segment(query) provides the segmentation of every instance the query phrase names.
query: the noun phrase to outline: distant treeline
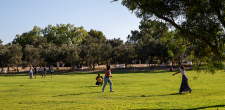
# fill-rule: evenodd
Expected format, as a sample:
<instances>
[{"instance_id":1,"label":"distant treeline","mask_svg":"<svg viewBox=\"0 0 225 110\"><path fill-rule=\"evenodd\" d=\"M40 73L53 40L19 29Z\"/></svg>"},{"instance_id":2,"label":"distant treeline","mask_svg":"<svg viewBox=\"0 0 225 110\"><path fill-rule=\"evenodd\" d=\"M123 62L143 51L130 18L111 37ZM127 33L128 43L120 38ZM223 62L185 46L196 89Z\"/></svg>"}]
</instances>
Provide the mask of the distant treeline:
<instances>
[{"instance_id":1,"label":"distant treeline","mask_svg":"<svg viewBox=\"0 0 225 110\"><path fill-rule=\"evenodd\" d=\"M131 31L131 35L128 35L126 43L119 39L106 39L105 35L100 31L95 30L91 29L88 33L83 27L76 27L70 24L58 24L55 26L49 25L43 29L39 27L35 26L31 31L24 33L20 35L16 35L15 39L10 43L6 45L0 45L0 67L23 66L31 65L36 66L52 64L56 66L56 62L62 62L68 66L75 66L76 64L89 65L104 64L108 65L112 64L119 63L131 64L133 60L139 60L143 63L146 63L147 60L149 64L150 63L161 63L171 61L175 61L180 62L180 59L184 52L182 52L183 47L174 45L176 43L173 38L175 32L169 30L164 23L159 22L150 20L145 21L141 21L139 26L140 30ZM170 39L164 39L166 38L172 38Z\"/></svg>"}]
</instances>

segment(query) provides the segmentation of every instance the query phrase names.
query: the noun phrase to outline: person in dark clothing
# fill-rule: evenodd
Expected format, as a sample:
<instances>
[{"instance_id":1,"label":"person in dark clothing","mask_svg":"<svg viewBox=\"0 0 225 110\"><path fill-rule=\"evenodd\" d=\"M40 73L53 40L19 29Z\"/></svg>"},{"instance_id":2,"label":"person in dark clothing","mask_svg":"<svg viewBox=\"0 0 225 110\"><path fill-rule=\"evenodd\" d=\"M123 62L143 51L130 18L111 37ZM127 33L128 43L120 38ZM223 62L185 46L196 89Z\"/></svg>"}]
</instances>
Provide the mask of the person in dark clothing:
<instances>
[{"instance_id":1,"label":"person in dark clothing","mask_svg":"<svg viewBox=\"0 0 225 110\"><path fill-rule=\"evenodd\" d=\"M96 81L96 85L101 86L103 83L103 77L99 75L101 74L99 72L98 75L96 78L97 82Z\"/></svg>"},{"instance_id":2,"label":"person in dark clothing","mask_svg":"<svg viewBox=\"0 0 225 110\"><path fill-rule=\"evenodd\" d=\"M34 67L35 79L36 77L37 71L37 67Z\"/></svg>"},{"instance_id":3,"label":"person in dark clothing","mask_svg":"<svg viewBox=\"0 0 225 110\"><path fill-rule=\"evenodd\" d=\"M181 73L182 75L182 80L180 88L179 93L186 92L187 92L191 93L192 91L192 90L189 86L188 81L188 77L186 75L185 69L183 65L180 66L180 71L177 72L172 75L174 76L176 74Z\"/></svg>"}]
</instances>

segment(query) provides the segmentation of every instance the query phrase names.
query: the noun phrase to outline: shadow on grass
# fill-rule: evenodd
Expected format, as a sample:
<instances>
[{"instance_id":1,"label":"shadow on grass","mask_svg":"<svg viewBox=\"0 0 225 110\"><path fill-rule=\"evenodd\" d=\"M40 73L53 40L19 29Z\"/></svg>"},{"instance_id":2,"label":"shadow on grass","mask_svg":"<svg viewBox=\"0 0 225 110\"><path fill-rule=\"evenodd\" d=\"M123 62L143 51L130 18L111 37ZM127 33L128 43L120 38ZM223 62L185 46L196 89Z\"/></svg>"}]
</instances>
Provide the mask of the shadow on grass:
<instances>
[{"instance_id":1,"label":"shadow on grass","mask_svg":"<svg viewBox=\"0 0 225 110\"><path fill-rule=\"evenodd\" d=\"M18 76L29 76L29 74L0 74L0 77L5 76L5 77Z\"/></svg>"},{"instance_id":2,"label":"shadow on grass","mask_svg":"<svg viewBox=\"0 0 225 110\"><path fill-rule=\"evenodd\" d=\"M170 71L166 70L160 70L146 71L115 71L111 70L112 72L112 74L130 74L145 73L149 74L158 73L165 73ZM77 72L63 73L54 73L54 75L83 75L92 74L96 74L96 77L98 73L103 74L104 76L105 72L106 71L102 71L96 72L98 71L94 72ZM173 73L172 71L171 74Z\"/></svg>"},{"instance_id":3,"label":"shadow on grass","mask_svg":"<svg viewBox=\"0 0 225 110\"><path fill-rule=\"evenodd\" d=\"M56 97L69 96L78 95L89 94L100 93L102 92L92 92L88 93L83 93L71 94L65 94L52 96L52 97Z\"/></svg>"},{"instance_id":4,"label":"shadow on grass","mask_svg":"<svg viewBox=\"0 0 225 110\"><path fill-rule=\"evenodd\" d=\"M164 96L177 95L184 95L188 93L170 93L172 94L168 94L158 95L148 95L134 96L127 96L130 97L149 97L160 96Z\"/></svg>"},{"instance_id":5,"label":"shadow on grass","mask_svg":"<svg viewBox=\"0 0 225 110\"><path fill-rule=\"evenodd\" d=\"M89 87L100 87L96 85L97 86L86 86Z\"/></svg>"},{"instance_id":6,"label":"shadow on grass","mask_svg":"<svg viewBox=\"0 0 225 110\"><path fill-rule=\"evenodd\" d=\"M184 95L188 93L172 93L170 94L158 95L156 96L164 96L177 95Z\"/></svg>"},{"instance_id":7,"label":"shadow on grass","mask_svg":"<svg viewBox=\"0 0 225 110\"><path fill-rule=\"evenodd\" d=\"M190 110L203 109L212 108L221 107L225 107L225 105L215 105L211 106L199 107L195 108L185 109L153 109L149 108L149 109L148 108L140 109L131 109L134 110L150 110L150 109L153 110Z\"/></svg>"}]
</instances>

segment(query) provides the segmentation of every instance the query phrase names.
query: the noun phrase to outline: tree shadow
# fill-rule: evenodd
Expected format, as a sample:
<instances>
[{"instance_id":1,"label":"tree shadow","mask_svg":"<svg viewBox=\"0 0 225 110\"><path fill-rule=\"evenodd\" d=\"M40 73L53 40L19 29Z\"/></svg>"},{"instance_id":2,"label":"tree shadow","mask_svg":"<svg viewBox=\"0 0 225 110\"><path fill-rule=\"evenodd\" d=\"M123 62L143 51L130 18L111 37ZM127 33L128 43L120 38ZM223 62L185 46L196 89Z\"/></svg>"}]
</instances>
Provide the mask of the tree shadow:
<instances>
[{"instance_id":1,"label":"tree shadow","mask_svg":"<svg viewBox=\"0 0 225 110\"><path fill-rule=\"evenodd\" d=\"M20 74L15 73L13 74L0 74L0 78L2 76L6 77L17 76L29 76L29 73L25 74L26 73L18 73Z\"/></svg>"},{"instance_id":2,"label":"tree shadow","mask_svg":"<svg viewBox=\"0 0 225 110\"><path fill-rule=\"evenodd\" d=\"M188 93L170 93L172 94L168 94L158 95L148 95L134 96L127 96L130 97L147 97L160 96L164 96L177 95L184 95Z\"/></svg>"},{"instance_id":3,"label":"tree shadow","mask_svg":"<svg viewBox=\"0 0 225 110\"><path fill-rule=\"evenodd\" d=\"M86 86L89 87L100 87L97 85L95 86Z\"/></svg>"},{"instance_id":4,"label":"tree shadow","mask_svg":"<svg viewBox=\"0 0 225 110\"><path fill-rule=\"evenodd\" d=\"M170 71L166 70L159 70L145 71L117 71L111 70L112 72L112 74L130 74L145 73L151 74L156 73L166 73ZM68 72L62 73L58 72L53 74L56 75L83 75L92 74L96 74L97 76L98 73L103 74L105 74L105 71L101 71L87 72L78 72L74 71L76 72ZM172 72L171 73L172 75Z\"/></svg>"},{"instance_id":5,"label":"tree shadow","mask_svg":"<svg viewBox=\"0 0 225 110\"><path fill-rule=\"evenodd\" d=\"M164 96L177 95L184 95L188 93L172 93L170 94L157 95L155 96Z\"/></svg>"},{"instance_id":6,"label":"tree shadow","mask_svg":"<svg viewBox=\"0 0 225 110\"><path fill-rule=\"evenodd\" d=\"M92 92L88 93L83 93L71 94L65 94L52 96L52 97L56 97L69 96L79 95L88 94L100 93L102 92Z\"/></svg>"},{"instance_id":7,"label":"tree shadow","mask_svg":"<svg viewBox=\"0 0 225 110\"><path fill-rule=\"evenodd\" d=\"M190 110L203 109L212 108L221 107L225 107L225 105L214 105L210 106L200 107L195 108L185 109L155 109L147 108L141 109L143 108L139 109L131 109L134 110L151 110L149 109L154 110Z\"/></svg>"}]
</instances>

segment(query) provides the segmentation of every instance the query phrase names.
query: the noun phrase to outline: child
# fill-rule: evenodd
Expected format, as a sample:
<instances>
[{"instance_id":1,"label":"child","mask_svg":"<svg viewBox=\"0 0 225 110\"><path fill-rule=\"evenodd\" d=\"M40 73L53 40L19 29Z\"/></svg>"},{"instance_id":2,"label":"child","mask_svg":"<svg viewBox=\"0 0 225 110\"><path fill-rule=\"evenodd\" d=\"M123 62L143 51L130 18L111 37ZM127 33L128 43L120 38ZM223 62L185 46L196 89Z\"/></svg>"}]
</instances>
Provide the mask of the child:
<instances>
[{"instance_id":1,"label":"child","mask_svg":"<svg viewBox=\"0 0 225 110\"><path fill-rule=\"evenodd\" d=\"M96 78L97 82L96 81L96 85L101 86L103 82L103 77L99 75L101 74L99 72L98 75Z\"/></svg>"}]
</instances>

